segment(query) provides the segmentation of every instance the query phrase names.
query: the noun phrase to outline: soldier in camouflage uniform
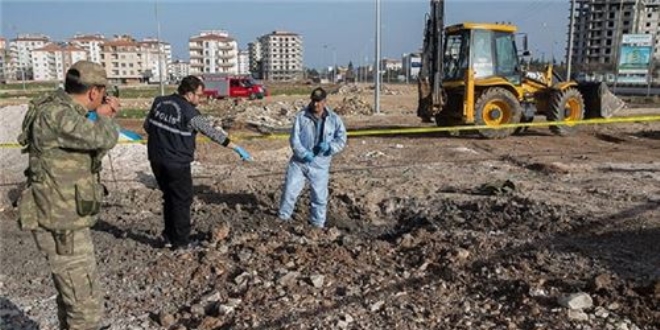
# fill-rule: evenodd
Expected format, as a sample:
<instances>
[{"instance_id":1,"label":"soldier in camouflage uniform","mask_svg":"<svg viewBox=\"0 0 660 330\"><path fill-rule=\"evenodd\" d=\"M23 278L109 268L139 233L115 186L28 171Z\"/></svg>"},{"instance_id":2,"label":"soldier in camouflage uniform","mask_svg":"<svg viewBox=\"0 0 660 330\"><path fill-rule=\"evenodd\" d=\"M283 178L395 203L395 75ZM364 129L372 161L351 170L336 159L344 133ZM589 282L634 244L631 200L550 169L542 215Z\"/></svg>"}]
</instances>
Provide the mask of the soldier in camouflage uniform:
<instances>
[{"instance_id":1,"label":"soldier in camouflage uniform","mask_svg":"<svg viewBox=\"0 0 660 330\"><path fill-rule=\"evenodd\" d=\"M106 96L107 75L101 65L86 61L78 61L67 71L64 88L32 100L23 122L19 141L29 155L29 166L25 173L27 178L27 186L22 194L19 206L19 224L23 230L31 230L38 248L47 258L58 295L57 300L60 329L98 329L102 312L102 298L97 278L96 263L90 229L100 208L104 187L100 184L101 157L117 144L119 128L113 119L120 107L118 99ZM86 118L87 112L96 109L99 117L95 123Z\"/></svg>"}]
</instances>

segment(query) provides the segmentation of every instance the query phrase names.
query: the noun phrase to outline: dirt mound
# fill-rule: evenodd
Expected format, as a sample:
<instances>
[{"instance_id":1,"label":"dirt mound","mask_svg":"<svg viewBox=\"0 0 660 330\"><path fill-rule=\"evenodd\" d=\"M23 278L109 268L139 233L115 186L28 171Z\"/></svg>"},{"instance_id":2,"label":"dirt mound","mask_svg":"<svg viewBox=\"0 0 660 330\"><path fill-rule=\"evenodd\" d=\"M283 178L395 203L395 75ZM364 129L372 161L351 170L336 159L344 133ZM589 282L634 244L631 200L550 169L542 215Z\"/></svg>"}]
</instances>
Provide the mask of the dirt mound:
<instances>
[{"instance_id":1,"label":"dirt mound","mask_svg":"<svg viewBox=\"0 0 660 330\"><path fill-rule=\"evenodd\" d=\"M128 258L147 261L144 272L122 275L123 291L136 293L136 299L122 302L120 310L112 309L112 314L135 308L149 311L151 323L180 329L365 328L384 328L406 323L409 329L523 328L531 322L553 329L571 328L582 313L590 315L589 324L595 328L605 328L607 324L622 322L633 326L634 321L617 315L654 315L650 308L628 310L642 300L652 299L653 294L629 293L645 288L616 276L602 276L603 271L586 256L568 253L575 247L566 238L578 235L591 221L576 210L521 198L484 197L474 200L459 202L447 199L383 199L379 204L388 216L382 226L355 228L351 231L332 229L317 231L296 223L278 225L266 206L275 196L253 194L251 201L234 192L235 199L219 198L220 205L213 203L213 196L222 196L224 192L214 193L210 190L199 194L195 209L196 227L203 228L200 246L184 251L159 254L133 252ZM142 212L146 223L153 222L151 212L157 213L158 205L142 193L136 191L116 212ZM559 301L576 292L585 292L596 306L576 311L561 307ZM330 216L334 218L340 214L353 214L352 222L362 221L360 205L344 202L334 206ZM140 228L132 228L129 222L122 221L105 229L126 240L139 236Z\"/></svg>"}]
</instances>

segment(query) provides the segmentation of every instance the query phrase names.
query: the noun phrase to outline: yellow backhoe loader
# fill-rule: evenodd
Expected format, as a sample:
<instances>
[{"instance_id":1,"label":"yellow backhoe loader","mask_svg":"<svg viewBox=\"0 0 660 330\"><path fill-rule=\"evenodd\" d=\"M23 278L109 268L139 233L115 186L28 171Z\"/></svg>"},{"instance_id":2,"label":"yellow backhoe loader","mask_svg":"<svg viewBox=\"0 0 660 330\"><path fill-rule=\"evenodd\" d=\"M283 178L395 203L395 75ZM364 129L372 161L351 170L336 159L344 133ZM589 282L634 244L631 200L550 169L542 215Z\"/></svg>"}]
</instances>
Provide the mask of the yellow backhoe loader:
<instances>
[{"instance_id":1,"label":"yellow backhoe loader","mask_svg":"<svg viewBox=\"0 0 660 330\"><path fill-rule=\"evenodd\" d=\"M544 72L531 72L524 69L519 56L528 54L526 47L520 54L516 42L516 26L505 24L478 23L468 22L444 27L444 0L431 0L431 13L427 19L422 56L422 65L418 79L419 97L417 115L427 122L435 121L438 126L449 126L471 124L489 127L477 130L485 138L503 138L515 133L523 132L524 128L497 128L502 125L530 122L538 115L543 115L548 121L561 122L549 127L552 132L559 135L570 135L576 128L569 122L596 117L608 117L623 107L624 103L611 93L604 83L580 83L573 81L564 81L554 72L551 64Z\"/></svg>"}]
</instances>

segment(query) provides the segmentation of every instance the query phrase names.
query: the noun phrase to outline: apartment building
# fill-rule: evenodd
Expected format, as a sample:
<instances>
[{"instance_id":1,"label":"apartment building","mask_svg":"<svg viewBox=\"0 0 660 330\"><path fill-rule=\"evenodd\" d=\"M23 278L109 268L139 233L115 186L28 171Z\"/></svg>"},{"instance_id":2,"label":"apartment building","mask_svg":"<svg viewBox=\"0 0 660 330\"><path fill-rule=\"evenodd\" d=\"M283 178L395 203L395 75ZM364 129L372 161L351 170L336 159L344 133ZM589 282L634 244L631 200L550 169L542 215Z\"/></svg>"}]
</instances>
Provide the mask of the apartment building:
<instances>
[{"instance_id":1,"label":"apartment building","mask_svg":"<svg viewBox=\"0 0 660 330\"><path fill-rule=\"evenodd\" d=\"M24 78L28 80L32 79L32 50L44 47L49 41L49 37L42 34L19 34L16 38L10 40L8 48L9 48L7 61L5 63L5 69L11 79L17 79L19 80Z\"/></svg>"},{"instance_id":2,"label":"apartment building","mask_svg":"<svg viewBox=\"0 0 660 330\"><path fill-rule=\"evenodd\" d=\"M273 81L286 81L302 79L304 74L303 59L303 42L302 37L298 34L290 32L276 30L271 33L257 38L260 44L262 55L261 64L262 62L261 73L263 79Z\"/></svg>"},{"instance_id":3,"label":"apartment building","mask_svg":"<svg viewBox=\"0 0 660 330\"><path fill-rule=\"evenodd\" d=\"M261 62L262 58L261 43L257 42L249 42L248 45L249 66L249 70L253 76L257 76L257 78L262 79L261 75Z\"/></svg>"},{"instance_id":4,"label":"apartment building","mask_svg":"<svg viewBox=\"0 0 660 330\"><path fill-rule=\"evenodd\" d=\"M101 64L105 67L108 78L111 82L128 83L136 83L145 79L143 70L145 57L138 42L130 36L125 35L121 36L116 36L111 40L104 42L101 46Z\"/></svg>"},{"instance_id":5,"label":"apartment building","mask_svg":"<svg viewBox=\"0 0 660 330\"><path fill-rule=\"evenodd\" d=\"M33 50L32 55L33 67L32 65L33 80L38 81L64 81L66 70L74 63L78 61L87 59L87 52L83 49L77 46L64 43L48 43L43 47Z\"/></svg>"},{"instance_id":6,"label":"apartment building","mask_svg":"<svg viewBox=\"0 0 660 330\"><path fill-rule=\"evenodd\" d=\"M656 62L660 62L660 38L659 34L660 28L660 0L577 0L575 4L574 15L573 52L572 60L577 71L582 70L598 70L613 71L617 61L622 34L650 34L655 35L655 47L654 58Z\"/></svg>"},{"instance_id":7,"label":"apartment building","mask_svg":"<svg viewBox=\"0 0 660 330\"><path fill-rule=\"evenodd\" d=\"M88 35L84 34L77 34L73 36L75 37L69 39L69 43L85 50L87 54L87 59L93 62L101 63L101 45L107 40L103 35L97 34Z\"/></svg>"},{"instance_id":8,"label":"apartment building","mask_svg":"<svg viewBox=\"0 0 660 330\"><path fill-rule=\"evenodd\" d=\"M179 81L183 78L190 75L190 66L189 62L178 60L174 60L170 65L168 71L170 74L169 80L174 81Z\"/></svg>"},{"instance_id":9,"label":"apartment building","mask_svg":"<svg viewBox=\"0 0 660 330\"><path fill-rule=\"evenodd\" d=\"M217 73L238 74L238 44L236 40L230 37L227 31L219 30L210 30L208 31L203 31L198 35L189 38L190 74L198 75L206 73Z\"/></svg>"},{"instance_id":10,"label":"apartment building","mask_svg":"<svg viewBox=\"0 0 660 330\"><path fill-rule=\"evenodd\" d=\"M139 47L143 50L144 58L143 64L144 64L145 79L150 83L159 83L161 80L161 69L162 71L162 75L163 81L167 81L169 76L170 76L169 67L172 61L172 55L171 44L164 42L160 42L156 39L152 38L147 38L138 43Z\"/></svg>"},{"instance_id":11,"label":"apartment building","mask_svg":"<svg viewBox=\"0 0 660 330\"><path fill-rule=\"evenodd\" d=\"M4 37L0 37L0 83L4 83L7 79L5 69L5 62L7 57L6 52L6 40Z\"/></svg>"},{"instance_id":12,"label":"apartment building","mask_svg":"<svg viewBox=\"0 0 660 330\"><path fill-rule=\"evenodd\" d=\"M248 50L239 50L238 55L237 61L238 65L238 69L237 71L239 75L247 75L250 73L249 64L249 54Z\"/></svg>"}]
</instances>

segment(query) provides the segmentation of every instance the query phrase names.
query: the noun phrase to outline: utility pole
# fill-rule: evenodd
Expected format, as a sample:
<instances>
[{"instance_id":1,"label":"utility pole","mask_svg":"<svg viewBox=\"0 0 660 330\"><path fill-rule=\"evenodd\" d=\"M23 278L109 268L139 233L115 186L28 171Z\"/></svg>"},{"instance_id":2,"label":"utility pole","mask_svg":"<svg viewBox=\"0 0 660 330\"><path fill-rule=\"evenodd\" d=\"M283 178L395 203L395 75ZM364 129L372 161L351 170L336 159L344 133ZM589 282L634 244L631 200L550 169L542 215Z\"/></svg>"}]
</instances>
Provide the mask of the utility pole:
<instances>
[{"instance_id":1,"label":"utility pole","mask_svg":"<svg viewBox=\"0 0 660 330\"><path fill-rule=\"evenodd\" d=\"M375 59L375 113L380 115L380 90L381 86L380 65L380 51L381 53L380 45L380 41L381 11L380 0L376 0L376 27L375 48L376 48Z\"/></svg>"},{"instance_id":2,"label":"utility pole","mask_svg":"<svg viewBox=\"0 0 660 330\"><path fill-rule=\"evenodd\" d=\"M574 20L575 0L571 0L570 11L569 30L568 41L567 60L566 58L567 68L566 81L569 81L571 78L572 63L573 49L574 27Z\"/></svg>"},{"instance_id":3,"label":"utility pole","mask_svg":"<svg viewBox=\"0 0 660 330\"><path fill-rule=\"evenodd\" d=\"M160 22L158 16L158 0L155 3L155 16L157 24L157 35L158 57L158 63L159 77L160 93L161 97L165 95L164 86L163 76L162 49L162 45L160 40L161 38L161 29Z\"/></svg>"},{"instance_id":4,"label":"utility pole","mask_svg":"<svg viewBox=\"0 0 660 330\"><path fill-rule=\"evenodd\" d=\"M619 54L621 50L621 45L623 33L622 23L623 13L623 0L620 0L619 6L618 19L616 34L617 38L616 43L615 41L616 46L615 51L616 49L615 56L615 78L612 92L615 92L617 87L619 74L618 69L619 71Z\"/></svg>"},{"instance_id":5,"label":"utility pole","mask_svg":"<svg viewBox=\"0 0 660 330\"><path fill-rule=\"evenodd\" d=\"M22 86L24 91L26 90L25 73L25 67L23 66L21 66L21 74Z\"/></svg>"},{"instance_id":6,"label":"utility pole","mask_svg":"<svg viewBox=\"0 0 660 330\"><path fill-rule=\"evenodd\" d=\"M336 83L337 81L337 77L336 73L337 67L336 61L337 63L336 56L336 47L333 47L333 76L332 74L333 79L333 83Z\"/></svg>"}]
</instances>

